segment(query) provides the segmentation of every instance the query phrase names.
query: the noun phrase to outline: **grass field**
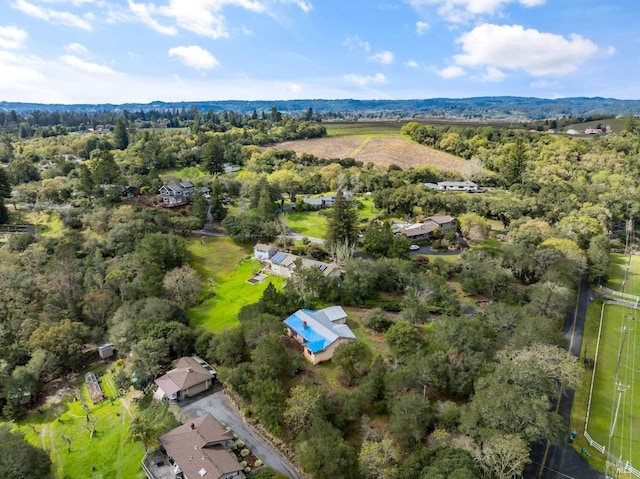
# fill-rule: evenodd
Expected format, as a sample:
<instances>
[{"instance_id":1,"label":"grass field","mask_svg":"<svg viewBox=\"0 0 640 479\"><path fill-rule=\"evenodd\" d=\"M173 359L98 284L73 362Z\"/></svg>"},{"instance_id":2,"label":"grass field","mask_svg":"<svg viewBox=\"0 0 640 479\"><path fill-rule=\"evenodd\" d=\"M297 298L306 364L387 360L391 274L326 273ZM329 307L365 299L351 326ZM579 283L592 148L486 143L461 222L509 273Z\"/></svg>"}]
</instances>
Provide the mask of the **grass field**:
<instances>
[{"instance_id":1,"label":"grass field","mask_svg":"<svg viewBox=\"0 0 640 479\"><path fill-rule=\"evenodd\" d=\"M144 455L144 449L141 443L129 441L128 428L131 420L130 411L134 406L130 405L127 398L115 398L115 391L110 375L106 374L102 382L105 395L114 397L113 401L107 399L93 406L84 381L79 390L79 400L75 401L70 396L65 398L59 403L41 407L39 412L34 412L26 419L17 423L15 427L21 431L29 442L46 450L50 455L53 465L53 471L55 479L141 479L146 477L141 468L141 461ZM95 422L96 432L91 436L82 403L90 407L90 414Z\"/></svg>"},{"instance_id":2,"label":"grass field","mask_svg":"<svg viewBox=\"0 0 640 479\"><path fill-rule=\"evenodd\" d=\"M374 205L374 199L372 195L362 195L355 198L361 205L358 209L358 213L359 217L363 220L368 221L378 216L383 212L377 209Z\"/></svg>"},{"instance_id":3,"label":"grass field","mask_svg":"<svg viewBox=\"0 0 640 479\"><path fill-rule=\"evenodd\" d=\"M188 248L192 255L192 266L203 276L203 288L205 297L209 295L213 288L213 295L187 312L191 325L195 327L200 327L215 333L234 327L238 324L237 314L243 306L253 303L258 301L270 281L279 289L284 285L285 279L271 276L261 283L257 284L251 284L246 281L253 276L253 272L260 269L260 263L250 257L254 243L243 245L238 245L228 238L209 238L197 239L188 241Z\"/></svg>"},{"instance_id":4,"label":"grass field","mask_svg":"<svg viewBox=\"0 0 640 479\"><path fill-rule=\"evenodd\" d=\"M384 166L396 165L404 169L416 167L432 167L440 170L458 172L462 171L467 162L461 158L421 145L399 135L393 135L385 133L365 134L356 135L344 134L306 140L288 141L275 145L275 148L282 150L294 150L298 156L304 153L312 154L320 158L353 158L364 163L371 163Z\"/></svg>"},{"instance_id":5,"label":"grass field","mask_svg":"<svg viewBox=\"0 0 640 479\"><path fill-rule=\"evenodd\" d=\"M304 236L315 238L323 238L326 231L326 216L327 210L313 211L304 212L292 210L292 211L287 212L287 224L289 228Z\"/></svg>"},{"instance_id":6,"label":"grass field","mask_svg":"<svg viewBox=\"0 0 640 479\"><path fill-rule=\"evenodd\" d=\"M611 260L610 279L608 285L609 288L629 294L640 296L640 256L632 256L628 274L623 288L623 282L625 278L625 271L630 257L620 254L611 254Z\"/></svg>"},{"instance_id":7,"label":"grass field","mask_svg":"<svg viewBox=\"0 0 640 479\"><path fill-rule=\"evenodd\" d=\"M327 226L327 215L330 211L325 209L316 211L299 211L293 210L286 213L286 222L288 227L302 235L313 238L324 238ZM355 198L357 202L361 205L357 210L360 221L366 224L369 220L379 215L380 211L375 208L373 197L362 195Z\"/></svg>"},{"instance_id":8,"label":"grass field","mask_svg":"<svg viewBox=\"0 0 640 479\"><path fill-rule=\"evenodd\" d=\"M640 395L634 391L634 384L640 376L640 329L635 326L640 316L638 311L618 305L605 304L601 335L595 372L592 385L592 369L588 370L582 387L576 391L572 413L571 428L581 433L584 429L585 419L590 390L593 390L587 429L593 440L605 447L608 452L631 463L636 469L640 468L640 435L638 425L632 422L640 410ZM585 322L582 356L591 359L595 357L603 301L597 300L589 308ZM612 258L611 278L608 286L614 289L621 290L627 258L616 253ZM640 290L640 281L636 281L640 266L640 258L633 256L629 275L624 290L631 294L637 294ZM605 471L606 461L604 456L588 446L581 434L575 444L578 450L586 446L592 456L591 461L593 466ZM614 421L618 398L621 397L618 418ZM621 396L618 385L629 386Z\"/></svg>"},{"instance_id":9,"label":"grass field","mask_svg":"<svg viewBox=\"0 0 640 479\"><path fill-rule=\"evenodd\" d=\"M169 170L163 172L160 176L164 183L173 178L177 178L183 181L193 181L199 178L207 177L208 179L212 179L212 175L196 167L184 167L186 168Z\"/></svg>"},{"instance_id":10,"label":"grass field","mask_svg":"<svg viewBox=\"0 0 640 479\"><path fill-rule=\"evenodd\" d=\"M24 219L26 222L34 224L36 229L36 235L44 237L57 237L61 235L63 227L59 212L55 211L37 210L30 210L24 213Z\"/></svg>"},{"instance_id":11,"label":"grass field","mask_svg":"<svg viewBox=\"0 0 640 479\"><path fill-rule=\"evenodd\" d=\"M326 122L322 124L327 129L327 136L331 137L342 136L357 136L380 137L397 137L402 138L401 129L405 123L393 122L361 122L337 123Z\"/></svg>"}]
</instances>

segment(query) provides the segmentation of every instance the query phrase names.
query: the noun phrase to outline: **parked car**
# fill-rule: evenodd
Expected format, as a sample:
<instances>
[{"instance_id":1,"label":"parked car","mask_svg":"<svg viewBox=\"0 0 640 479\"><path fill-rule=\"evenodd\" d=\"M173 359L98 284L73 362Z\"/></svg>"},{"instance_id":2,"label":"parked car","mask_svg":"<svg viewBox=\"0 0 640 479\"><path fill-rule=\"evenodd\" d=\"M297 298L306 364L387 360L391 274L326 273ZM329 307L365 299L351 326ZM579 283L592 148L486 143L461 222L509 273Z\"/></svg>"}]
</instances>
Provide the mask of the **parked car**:
<instances>
[{"instance_id":1,"label":"parked car","mask_svg":"<svg viewBox=\"0 0 640 479\"><path fill-rule=\"evenodd\" d=\"M412 244L409 249L412 251L419 250L420 248L420 246L416 244Z\"/></svg>"}]
</instances>

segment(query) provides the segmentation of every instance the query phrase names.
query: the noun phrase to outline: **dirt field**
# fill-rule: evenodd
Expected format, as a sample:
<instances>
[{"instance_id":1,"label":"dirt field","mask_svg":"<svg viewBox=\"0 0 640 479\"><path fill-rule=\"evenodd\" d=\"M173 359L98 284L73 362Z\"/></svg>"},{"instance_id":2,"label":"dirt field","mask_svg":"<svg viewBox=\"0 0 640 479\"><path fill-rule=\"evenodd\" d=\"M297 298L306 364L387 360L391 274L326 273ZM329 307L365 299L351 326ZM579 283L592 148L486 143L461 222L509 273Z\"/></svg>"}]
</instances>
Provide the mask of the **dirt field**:
<instances>
[{"instance_id":1,"label":"dirt field","mask_svg":"<svg viewBox=\"0 0 640 479\"><path fill-rule=\"evenodd\" d=\"M293 150L299 155L303 153L309 153L321 158L353 158L364 163L373 163L387 166L394 164L404 169L414 167L426 165L445 171L461 171L466 162L460 158L399 138L372 138L357 136L344 136L285 142L273 146L281 150Z\"/></svg>"}]
</instances>

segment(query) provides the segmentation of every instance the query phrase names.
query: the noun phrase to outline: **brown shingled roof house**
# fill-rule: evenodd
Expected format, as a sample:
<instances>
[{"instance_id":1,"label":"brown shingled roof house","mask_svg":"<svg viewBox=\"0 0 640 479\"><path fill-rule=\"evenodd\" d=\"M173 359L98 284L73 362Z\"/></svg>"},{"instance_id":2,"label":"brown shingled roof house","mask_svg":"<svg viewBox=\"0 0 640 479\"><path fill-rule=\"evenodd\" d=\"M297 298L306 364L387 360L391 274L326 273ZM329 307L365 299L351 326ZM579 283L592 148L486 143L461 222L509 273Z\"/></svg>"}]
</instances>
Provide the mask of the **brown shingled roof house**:
<instances>
[{"instance_id":1,"label":"brown shingled roof house","mask_svg":"<svg viewBox=\"0 0 640 479\"><path fill-rule=\"evenodd\" d=\"M206 414L163 435L159 439L168 456L172 459L175 465L175 476L187 479L219 479L244 478L243 468L229 450L233 442L233 432L223 427L211 414Z\"/></svg>"},{"instance_id":2,"label":"brown shingled roof house","mask_svg":"<svg viewBox=\"0 0 640 479\"><path fill-rule=\"evenodd\" d=\"M174 368L154 381L158 386L155 396L159 399L165 398L172 399L184 399L209 389L213 386L216 376L216 371L207 362L196 356L179 358Z\"/></svg>"}]
</instances>

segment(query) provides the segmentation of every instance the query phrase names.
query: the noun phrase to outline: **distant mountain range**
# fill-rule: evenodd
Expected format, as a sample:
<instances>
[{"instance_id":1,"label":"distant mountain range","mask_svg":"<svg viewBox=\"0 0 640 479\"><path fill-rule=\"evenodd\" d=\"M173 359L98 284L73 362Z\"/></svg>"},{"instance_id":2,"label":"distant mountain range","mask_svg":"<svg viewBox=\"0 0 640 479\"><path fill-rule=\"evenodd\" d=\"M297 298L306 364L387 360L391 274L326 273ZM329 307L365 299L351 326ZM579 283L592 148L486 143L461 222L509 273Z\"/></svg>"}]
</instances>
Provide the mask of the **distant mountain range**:
<instances>
[{"instance_id":1,"label":"distant mountain range","mask_svg":"<svg viewBox=\"0 0 640 479\"><path fill-rule=\"evenodd\" d=\"M7 112L13 110L21 114L28 114L34 110L53 112L69 111L85 113L163 110L179 110L194 107L203 111L212 110L216 112L227 111L248 114L254 111L269 113L274 106L282 113L295 115L307 112L310 107L315 113L325 115L333 113L341 115L366 117L437 118L457 119L525 121L569 117L586 118L604 115L640 115L640 100L624 100L596 97L592 98L582 97L553 99L501 96L452 99L444 98L406 100L364 100L344 99L332 100L320 99L273 101L242 101L236 100L185 102L164 102L113 104L42 104L36 103L0 102L0 111Z\"/></svg>"}]
</instances>

